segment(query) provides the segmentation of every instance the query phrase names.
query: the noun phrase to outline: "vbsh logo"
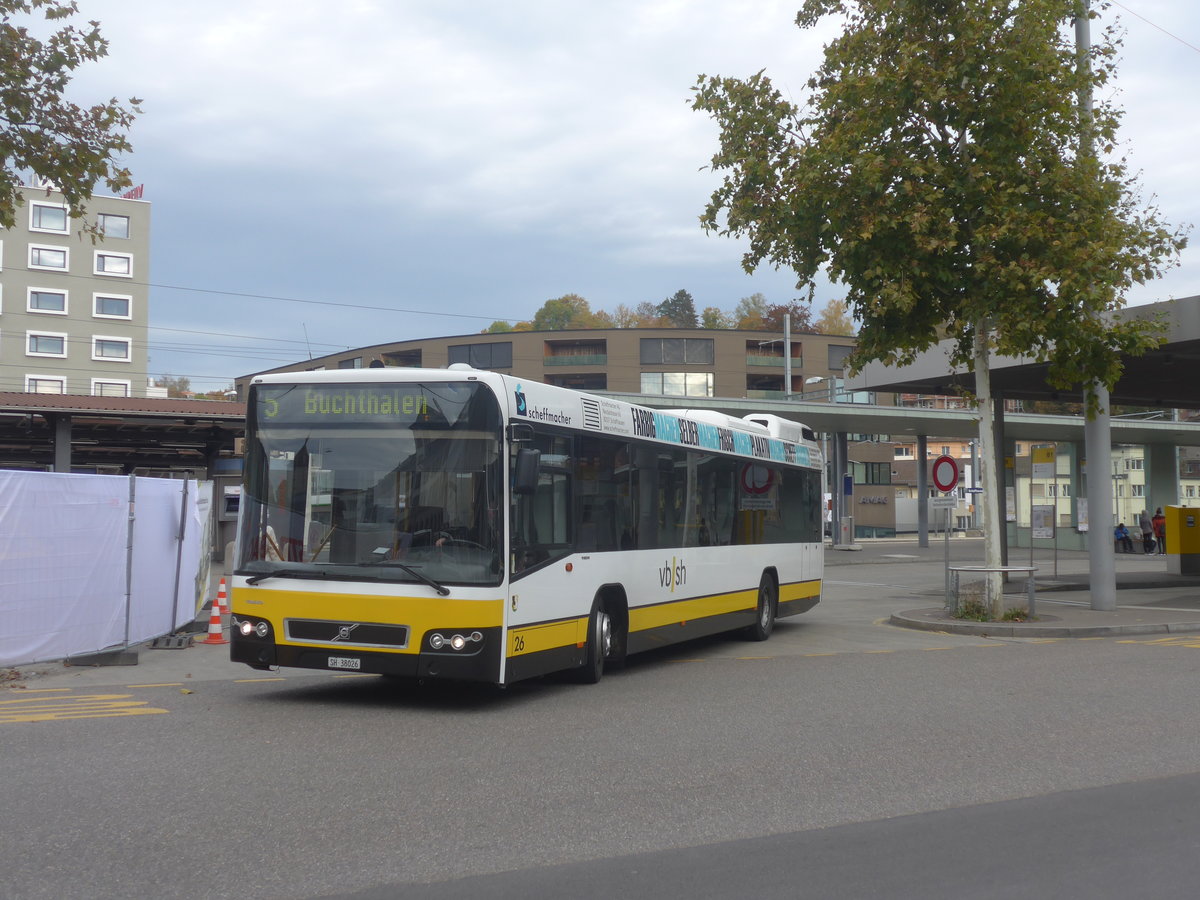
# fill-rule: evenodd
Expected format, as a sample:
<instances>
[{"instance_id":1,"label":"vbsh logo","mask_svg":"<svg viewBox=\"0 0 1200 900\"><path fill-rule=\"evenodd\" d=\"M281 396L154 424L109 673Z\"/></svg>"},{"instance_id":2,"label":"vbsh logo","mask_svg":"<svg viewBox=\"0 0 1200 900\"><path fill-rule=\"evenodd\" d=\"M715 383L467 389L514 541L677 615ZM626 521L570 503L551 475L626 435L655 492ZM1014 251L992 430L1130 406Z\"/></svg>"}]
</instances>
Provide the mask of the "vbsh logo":
<instances>
[{"instance_id":1,"label":"vbsh logo","mask_svg":"<svg viewBox=\"0 0 1200 900\"><path fill-rule=\"evenodd\" d=\"M517 414L523 416L527 415L527 406L525 394L522 389L522 385L518 384L515 391L515 396L517 407Z\"/></svg>"},{"instance_id":2,"label":"vbsh logo","mask_svg":"<svg viewBox=\"0 0 1200 900\"><path fill-rule=\"evenodd\" d=\"M660 580L660 587L669 588L672 593L677 587L686 584L686 567L681 558L674 557L669 561L665 561L664 566L659 568L658 572Z\"/></svg>"}]
</instances>

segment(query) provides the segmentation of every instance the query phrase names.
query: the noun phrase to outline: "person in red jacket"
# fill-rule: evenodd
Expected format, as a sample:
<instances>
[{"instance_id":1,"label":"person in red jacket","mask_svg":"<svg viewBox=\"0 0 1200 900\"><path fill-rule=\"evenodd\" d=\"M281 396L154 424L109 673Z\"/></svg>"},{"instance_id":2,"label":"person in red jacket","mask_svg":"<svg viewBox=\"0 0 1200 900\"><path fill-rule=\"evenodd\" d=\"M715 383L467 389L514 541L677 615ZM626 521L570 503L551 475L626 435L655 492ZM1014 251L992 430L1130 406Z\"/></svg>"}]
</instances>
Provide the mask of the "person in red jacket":
<instances>
[{"instance_id":1,"label":"person in red jacket","mask_svg":"<svg viewBox=\"0 0 1200 900\"><path fill-rule=\"evenodd\" d=\"M1151 520L1153 531L1157 544L1157 553L1161 555L1165 554L1165 517L1161 508L1157 508L1155 513Z\"/></svg>"}]
</instances>

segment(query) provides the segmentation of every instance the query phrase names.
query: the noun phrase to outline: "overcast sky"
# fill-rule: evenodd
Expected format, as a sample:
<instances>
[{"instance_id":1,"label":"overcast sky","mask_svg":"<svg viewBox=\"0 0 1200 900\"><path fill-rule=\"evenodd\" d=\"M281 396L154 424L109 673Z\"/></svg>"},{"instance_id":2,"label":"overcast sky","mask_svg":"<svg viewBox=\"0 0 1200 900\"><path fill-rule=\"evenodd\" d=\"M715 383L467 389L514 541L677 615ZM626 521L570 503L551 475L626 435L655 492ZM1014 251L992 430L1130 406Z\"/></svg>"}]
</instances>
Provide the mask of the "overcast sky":
<instances>
[{"instance_id":1,"label":"overcast sky","mask_svg":"<svg viewBox=\"0 0 1200 900\"><path fill-rule=\"evenodd\" d=\"M755 291L780 304L796 297L791 274L766 270L751 278L740 271L740 245L700 230L697 219L717 179L703 168L716 148L715 125L686 104L699 73L745 77L764 67L779 87L799 101L829 32L801 31L792 24L799 0L511 0L497 4L476 0L236 0L79 0L82 17L100 19L111 56L76 78L76 96L142 98L144 113L132 130L134 180L153 204L150 373L188 376L198 391L224 387L237 375L342 349L404 339L478 332L496 319L527 320L549 298L579 293L597 310L660 301L683 288L703 307L729 309ZM1200 223L1199 5L1178 0L1125 0L1113 9L1127 29L1118 85L1131 164L1169 223ZM1129 293L1132 304L1200 293L1200 251L1192 247L1168 278ZM817 295L817 308L838 293L833 287Z\"/></svg>"}]
</instances>

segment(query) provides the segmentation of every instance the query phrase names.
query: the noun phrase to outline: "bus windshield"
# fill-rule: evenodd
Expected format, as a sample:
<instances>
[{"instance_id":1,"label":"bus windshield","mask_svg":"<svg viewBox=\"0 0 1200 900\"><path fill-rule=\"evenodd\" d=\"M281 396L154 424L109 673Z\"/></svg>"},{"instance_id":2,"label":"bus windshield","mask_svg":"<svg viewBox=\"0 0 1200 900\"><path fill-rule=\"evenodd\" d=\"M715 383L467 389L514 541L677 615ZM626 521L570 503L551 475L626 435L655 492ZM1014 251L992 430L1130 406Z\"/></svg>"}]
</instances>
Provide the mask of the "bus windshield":
<instances>
[{"instance_id":1,"label":"bus windshield","mask_svg":"<svg viewBox=\"0 0 1200 900\"><path fill-rule=\"evenodd\" d=\"M501 581L501 417L496 397L481 384L462 382L254 385L250 393L238 565L238 572L260 580L272 577L318 578L425 583L444 591L443 584L496 585Z\"/></svg>"}]
</instances>

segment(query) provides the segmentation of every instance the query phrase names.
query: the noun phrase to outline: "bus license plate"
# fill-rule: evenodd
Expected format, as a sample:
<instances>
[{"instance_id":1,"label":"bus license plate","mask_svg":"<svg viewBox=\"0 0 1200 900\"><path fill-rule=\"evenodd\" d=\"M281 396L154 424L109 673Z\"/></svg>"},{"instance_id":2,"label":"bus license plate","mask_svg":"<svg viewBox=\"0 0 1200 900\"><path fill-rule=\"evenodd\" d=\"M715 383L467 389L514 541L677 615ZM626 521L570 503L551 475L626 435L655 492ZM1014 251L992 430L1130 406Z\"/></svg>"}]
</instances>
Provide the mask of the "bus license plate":
<instances>
[{"instance_id":1,"label":"bus license plate","mask_svg":"<svg viewBox=\"0 0 1200 900\"><path fill-rule=\"evenodd\" d=\"M361 660L357 658L333 657L328 657L328 667L333 668L359 670L361 667Z\"/></svg>"}]
</instances>

